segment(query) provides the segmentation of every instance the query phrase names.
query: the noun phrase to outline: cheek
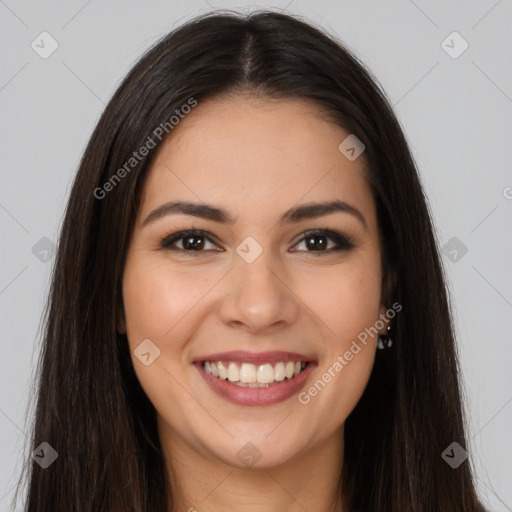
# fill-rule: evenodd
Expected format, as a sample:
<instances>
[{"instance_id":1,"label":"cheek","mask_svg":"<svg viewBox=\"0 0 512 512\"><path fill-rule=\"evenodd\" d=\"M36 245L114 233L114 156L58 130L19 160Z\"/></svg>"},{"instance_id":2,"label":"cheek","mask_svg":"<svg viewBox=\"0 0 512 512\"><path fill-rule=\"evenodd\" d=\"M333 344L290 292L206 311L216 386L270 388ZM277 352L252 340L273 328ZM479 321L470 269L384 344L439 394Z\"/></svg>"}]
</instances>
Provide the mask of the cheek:
<instances>
[{"instance_id":1,"label":"cheek","mask_svg":"<svg viewBox=\"0 0 512 512\"><path fill-rule=\"evenodd\" d=\"M375 352L369 345L365 347L361 345L360 351L352 355L352 359L348 360L345 355L346 351L339 354L328 366L323 368L323 371L301 397L301 403L308 403L316 408L316 414L325 425L329 425L329 430L337 428L344 423L359 401L367 385L373 367Z\"/></svg>"},{"instance_id":2,"label":"cheek","mask_svg":"<svg viewBox=\"0 0 512 512\"><path fill-rule=\"evenodd\" d=\"M322 355L316 377L301 399L301 404L309 403L318 408L319 417L333 428L343 422L356 405L364 391L373 367L377 339L372 329L379 318L381 283L380 267L376 258L369 260L362 259L358 262L329 273L319 273L309 285L307 305L318 314L324 325L322 341Z\"/></svg>"},{"instance_id":3,"label":"cheek","mask_svg":"<svg viewBox=\"0 0 512 512\"><path fill-rule=\"evenodd\" d=\"M184 417L181 408L170 409L170 404L179 404L183 391L179 383L184 381L186 377L181 362L184 344L190 333L185 331L191 327L187 320L194 306L207 291L208 283L201 284L201 280L195 280L192 287L190 276L170 271L168 264L156 264L144 257L128 259L123 278L123 296L127 335L131 357L136 375L147 396L160 414L178 418ZM148 366L137 356L143 351L137 350L140 344L148 339L161 351Z\"/></svg>"},{"instance_id":4,"label":"cheek","mask_svg":"<svg viewBox=\"0 0 512 512\"><path fill-rule=\"evenodd\" d=\"M127 264L123 281L123 296L126 318L127 332L129 340L134 343L138 340L148 338L153 339L158 343L163 344L170 338L178 339L173 333L180 330L187 323L182 321L207 292L211 285L208 279L201 277L174 271L164 264L156 265L146 264L142 261L131 264Z\"/></svg>"},{"instance_id":5,"label":"cheek","mask_svg":"<svg viewBox=\"0 0 512 512\"><path fill-rule=\"evenodd\" d=\"M305 302L318 316L326 326L327 343L340 350L349 345L362 332L374 325L379 316L381 288L381 279L379 267L359 264L336 269L331 272L318 273L303 280L304 288L300 295L306 298Z\"/></svg>"}]
</instances>

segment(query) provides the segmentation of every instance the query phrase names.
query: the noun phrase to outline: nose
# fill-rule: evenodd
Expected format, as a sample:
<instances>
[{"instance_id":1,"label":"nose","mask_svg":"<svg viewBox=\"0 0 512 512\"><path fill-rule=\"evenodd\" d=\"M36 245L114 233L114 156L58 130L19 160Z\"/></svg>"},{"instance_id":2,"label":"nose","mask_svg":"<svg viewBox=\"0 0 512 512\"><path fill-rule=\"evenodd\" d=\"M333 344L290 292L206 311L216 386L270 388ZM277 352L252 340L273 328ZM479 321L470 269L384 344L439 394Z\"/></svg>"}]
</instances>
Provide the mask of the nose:
<instances>
[{"instance_id":1,"label":"nose","mask_svg":"<svg viewBox=\"0 0 512 512\"><path fill-rule=\"evenodd\" d=\"M239 328L248 332L261 334L270 333L290 325L296 321L299 313L299 300L286 281L286 275L282 268L275 264L270 255L265 251L251 264L238 257L235 259L233 271L229 272L227 281L224 285L225 292L219 312L222 321L228 326Z\"/></svg>"}]
</instances>

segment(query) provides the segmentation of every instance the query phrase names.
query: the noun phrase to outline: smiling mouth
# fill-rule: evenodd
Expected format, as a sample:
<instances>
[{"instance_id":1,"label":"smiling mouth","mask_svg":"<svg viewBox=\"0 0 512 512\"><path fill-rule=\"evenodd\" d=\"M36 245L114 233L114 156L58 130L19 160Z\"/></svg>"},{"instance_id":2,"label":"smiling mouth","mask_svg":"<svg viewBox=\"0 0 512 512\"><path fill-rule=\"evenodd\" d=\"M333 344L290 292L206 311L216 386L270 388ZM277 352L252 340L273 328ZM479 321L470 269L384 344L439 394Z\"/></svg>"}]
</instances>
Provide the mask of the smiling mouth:
<instances>
[{"instance_id":1,"label":"smiling mouth","mask_svg":"<svg viewBox=\"0 0 512 512\"><path fill-rule=\"evenodd\" d=\"M267 388L283 382L292 380L306 369L309 363L304 361L286 361L278 362L273 364L267 363L257 365L243 362L243 363L222 361L203 361L202 365L206 373L218 379L227 381L239 387L252 388Z\"/></svg>"}]
</instances>

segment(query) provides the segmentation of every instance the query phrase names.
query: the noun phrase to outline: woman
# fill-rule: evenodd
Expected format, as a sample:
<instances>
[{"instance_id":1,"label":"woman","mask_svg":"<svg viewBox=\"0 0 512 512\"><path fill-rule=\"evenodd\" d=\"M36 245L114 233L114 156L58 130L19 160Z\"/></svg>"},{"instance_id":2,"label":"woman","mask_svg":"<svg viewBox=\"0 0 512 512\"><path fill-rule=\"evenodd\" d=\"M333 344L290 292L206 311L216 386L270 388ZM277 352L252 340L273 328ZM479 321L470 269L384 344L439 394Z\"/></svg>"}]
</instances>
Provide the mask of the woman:
<instances>
[{"instance_id":1,"label":"woman","mask_svg":"<svg viewBox=\"0 0 512 512\"><path fill-rule=\"evenodd\" d=\"M271 11L245 15L212 13L192 20L165 37L139 60L111 99L88 144L72 189L62 229L47 316L32 446L34 462L53 453L51 465L31 463L27 511L216 511L220 510L397 511L480 511L467 455L453 329L437 244L420 180L402 131L386 99L365 68L338 41L298 19Z\"/></svg>"}]
</instances>

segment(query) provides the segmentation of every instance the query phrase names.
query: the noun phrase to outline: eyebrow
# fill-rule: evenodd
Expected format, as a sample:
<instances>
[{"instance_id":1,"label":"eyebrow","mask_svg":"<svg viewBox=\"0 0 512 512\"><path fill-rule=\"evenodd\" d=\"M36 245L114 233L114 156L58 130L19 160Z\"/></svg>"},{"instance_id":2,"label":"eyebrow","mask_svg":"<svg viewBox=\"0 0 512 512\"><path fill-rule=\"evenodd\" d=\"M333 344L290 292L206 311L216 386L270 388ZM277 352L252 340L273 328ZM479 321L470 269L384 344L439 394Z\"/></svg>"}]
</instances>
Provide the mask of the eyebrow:
<instances>
[{"instance_id":1,"label":"eyebrow","mask_svg":"<svg viewBox=\"0 0 512 512\"><path fill-rule=\"evenodd\" d=\"M143 222L143 227L154 221L170 214L183 214L231 225L235 223L237 219L235 218L225 210L208 204L183 201L172 201L161 205L154 210L147 216ZM367 229L367 224L364 216L357 208L343 201L337 200L327 202L311 203L291 208L282 215L279 221L280 225L287 223L296 223L306 219L314 218L331 214L337 212L342 212L350 214L356 217Z\"/></svg>"}]
</instances>

